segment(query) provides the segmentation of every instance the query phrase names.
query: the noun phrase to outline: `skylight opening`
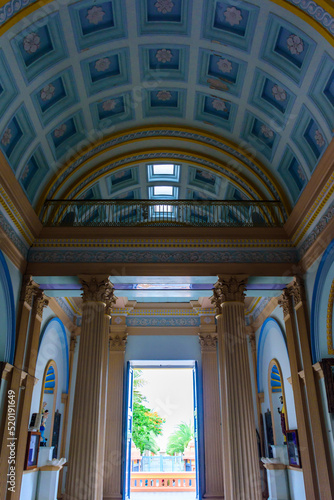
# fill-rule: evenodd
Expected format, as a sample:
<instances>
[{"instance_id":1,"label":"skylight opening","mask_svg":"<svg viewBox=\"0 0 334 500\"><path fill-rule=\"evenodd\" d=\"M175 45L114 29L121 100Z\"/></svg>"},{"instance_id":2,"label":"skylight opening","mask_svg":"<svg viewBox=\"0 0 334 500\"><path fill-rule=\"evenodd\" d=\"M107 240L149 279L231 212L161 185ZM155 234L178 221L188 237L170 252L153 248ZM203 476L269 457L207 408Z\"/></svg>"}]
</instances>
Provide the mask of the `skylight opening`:
<instances>
[{"instance_id":1,"label":"skylight opening","mask_svg":"<svg viewBox=\"0 0 334 500\"><path fill-rule=\"evenodd\" d=\"M155 205L154 208L154 212L159 213L172 213L174 209L174 207L170 205Z\"/></svg>"},{"instance_id":2,"label":"skylight opening","mask_svg":"<svg viewBox=\"0 0 334 500\"><path fill-rule=\"evenodd\" d=\"M153 175L174 175L175 167L173 164L153 164Z\"/></svg>"},{"instance_id":3,"label":"skylight opening","mask_svg":"<svg viewBox=\"0 0 334 500\"><path fill-rule=\"evenodd\" d=\"M160 196L158 195L169 196L173 196L173 187L171 186L154 186L154 196Z\"/></svg>"}]
</instances>

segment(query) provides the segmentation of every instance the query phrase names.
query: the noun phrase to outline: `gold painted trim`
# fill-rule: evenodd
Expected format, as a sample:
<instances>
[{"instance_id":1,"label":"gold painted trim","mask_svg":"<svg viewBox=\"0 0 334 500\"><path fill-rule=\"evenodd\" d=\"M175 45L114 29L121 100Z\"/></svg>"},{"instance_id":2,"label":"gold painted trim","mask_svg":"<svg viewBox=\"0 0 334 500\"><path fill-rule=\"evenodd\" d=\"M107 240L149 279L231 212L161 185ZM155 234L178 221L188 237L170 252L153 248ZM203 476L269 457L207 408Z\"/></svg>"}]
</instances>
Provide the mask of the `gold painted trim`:
<instances>
[{"instance_id":1,"label":"gold painted trim","mask_svg":"<svg viewBox=\"0 0 334 500\"><path fill-rule=\"evenodd\" d=\"M201 146L205 143L205 146L229 157L235 161L240 163L246 170L251 172L268 189L265 183L248 165L228 151L222 151L217 147L206 143L205 140L187 139L168 134L173 131L197 133L204 138L212 139L230 147L236 151L240 151L243 155L254 163L258 168L262 170L275 187L287 211L289 211L290 204L284 192L270 171L259 161L238 145L233 142L214 134L194 128L181 127L144 126L146 127L132 128L126 131L127 134L133 134L141 132L160 130L167 132L165 136L153 137L138 137L134 142L138 143L149 140L154 140L169 139L194 143ZM93 149L112 139L118 139L124 135L124 131L113 135L109 135L84 149L78 154L73 157L59 170L54 178L50 180L42 193L37 205L36 211L39 213L46 199L48 192L54 183L69 167L76 160ZM90 157L73 170L67 180L83 167L99 156L108 152L116 148L122 147L128 144L134 144L133 140L129 140L115 146L111 146L97 153ZM62 185L60 185L53 195L53 199L57 194ZM124 165L114 170L125 168ZM188 154L196 154L189 150ZM110 163L110 159L103 164ZM102 168L100 164L97 168ZM209 168L201 166L201 168ZM166 148L161 151L166 151Z\"/></svg>"},{"instance_id":2,"label":"gold painted trim","mask_svg":"<svg viewBox=\"0 0 334 500\"><path fill-rule=\"evenodd\" d=\"M228 167L225 163L221 162L214 158L206 155L205 156L195 152L187 150L177 150L173 148L163 148L155 149L151 148L148 150L137 150L135 154L141 155L155 153L161 154L171 152L182 155L189 154L199 159L208 160L220 167L223 165L225 169L233 174L233 168ZM93 174L104 168L107 164L132 157L134 153L126 153L111 159L108 159L97 165L77 179L74 182L65 192L62 197L66 199L73 190L87 179ZM106 177L112 173L138 164L138 161L132 160L121 166L111 169L109 174L104 173L99 175L91 181L86 183L77 193L75 198L77 199L81 194L98 181ZM226 174L217 171L210 167L204 166L199 162L187 160L187 164L194 165L202 169L209 170L217 176L220 176L238 187L241 191L250 196L245 190L243 186L239 185L234 179L229 178ZM259 199L266 199L257 186L251 182L242 174L238 171L238 177L242 181L257 195ZM260 180L262 185L270 192L265 182L257 174L252 171L252 174ZM169 158L165 158L161 155L158 160L169 161ZM62 186L62 183L54 193L53 198L62 187ZM74 170L66 180L66 184L74 172ZM248 166L247 170L251 170Z\"/></svg>"},{"instance_id":3,"label":"gold painted trim","mask_svg":"<svg viewBox=\"0 0 334 500\"><path fill-rule=\"evenodd\" d=\"M245 315L248 315L252 313L255 309L261 299L261 297L258 297L257 299L256 297L251 305L251 308L246 310L245 313Z\"/></svg>"},{"instance_id":4,"label":"gold painted trim","mask_svg":"<svg viewBox=\"0 0 334 500\"><path fill-rule=\"evenodd\" d=\"M6 212L10 218L24 238L29 245L31 245L35 239L33 235L23 220L20 214L14 205L12 201L4 189L2 185L0 185L0 202Z\"/></svg>"},{"instance_id":5,"label":"gold painted trim","mask_svg":"<svg viewBox=\"0 0 334 500\"><path fill-rule=\"evenodd\" d=\"M334 192L334 172L326 183L310 209L303 219L303 222L300 224L292 238L293 244L297 245L303 237L312 224L323 208L326 203Z\"/></svg>"},{"instance_id":6,"label":"gold painted trim","mask_svg":"<svg viewBox=\"0 0 334 500\"><path fill-rule=\"evenodd\" d=\"M334 293L334 279L332 282L330 291L329 296L327 308L327 325L326 323L327 331L327 344L328 352L329 356L334 354L333 339L332 326L333 328L333 315Z\"/></svg>"},{"instance_id":7,"label":"gold painted trim","mask_svg":"<svg viewBox=\"0 0 334 500\"><path fill-rule=\"evenodd\" d=\"M158 240L135 240L131 241L111 240L65 240L36 240L32 246L36 248L71 247L76 247L85 248L89 247L120 248L145 248L149 247L160 248L200 248L204 246L207 248L221 248L222 246L232 248L266 247L275 248L295 248L290 240L234 240L217 240L216 242L201 240L194 241L180 240L163 241L159 238Z\"/></svg>"}]
</instances>

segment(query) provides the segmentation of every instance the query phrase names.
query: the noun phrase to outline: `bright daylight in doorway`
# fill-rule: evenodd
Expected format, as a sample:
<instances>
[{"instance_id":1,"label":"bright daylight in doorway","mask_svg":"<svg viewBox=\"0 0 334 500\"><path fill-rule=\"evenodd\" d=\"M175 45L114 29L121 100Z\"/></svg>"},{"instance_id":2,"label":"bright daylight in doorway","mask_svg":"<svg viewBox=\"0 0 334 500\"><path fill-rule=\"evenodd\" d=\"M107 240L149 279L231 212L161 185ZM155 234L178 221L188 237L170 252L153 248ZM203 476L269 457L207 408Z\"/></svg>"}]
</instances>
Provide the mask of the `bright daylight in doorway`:
<instances>
[{"instance_id":1,"label":"bright daylight in doorway","mask_svg":"<svg viewBox=\"0 0 334 500\"><path fill-rule=\"evenodd\" d=\"M193 370L189 368L143 368L134 370L133 425L131 460L131 500L144 499L170 499L194 500L196 496L196 475L194 421Z\"/></svg>"}]
</instances>

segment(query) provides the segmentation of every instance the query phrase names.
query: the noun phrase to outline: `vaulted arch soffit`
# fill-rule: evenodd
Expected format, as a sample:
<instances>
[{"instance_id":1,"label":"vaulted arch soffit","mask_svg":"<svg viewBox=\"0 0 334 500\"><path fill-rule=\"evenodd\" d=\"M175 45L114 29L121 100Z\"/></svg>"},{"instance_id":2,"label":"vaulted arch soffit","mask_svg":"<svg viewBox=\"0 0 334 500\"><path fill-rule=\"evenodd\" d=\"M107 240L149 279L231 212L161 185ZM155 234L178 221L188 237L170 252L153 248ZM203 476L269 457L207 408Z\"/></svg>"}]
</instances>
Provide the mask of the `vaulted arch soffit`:
<instances>
[{"instance_id":1,"label":"vaulted arch soffit","mask_svg":"<svg viewBox=\"0 0 334 500\"><path fill-rule=\"evenodd\" d=\"M172 163L177 165L178 177L170 180L176 198L246 199L281 199L288 212L298 199L332 138L334 123L334 94L333 7L325 1L313 2L255 0L251 2L184 0L139 0L126 3L120 0L86 0L78 2L5 2L0 8L0 149L32 204L39 210L46 198L147 198L153 185L166 183L168 178L150 176L150 164Z\"/></svg>"}]
</instances>

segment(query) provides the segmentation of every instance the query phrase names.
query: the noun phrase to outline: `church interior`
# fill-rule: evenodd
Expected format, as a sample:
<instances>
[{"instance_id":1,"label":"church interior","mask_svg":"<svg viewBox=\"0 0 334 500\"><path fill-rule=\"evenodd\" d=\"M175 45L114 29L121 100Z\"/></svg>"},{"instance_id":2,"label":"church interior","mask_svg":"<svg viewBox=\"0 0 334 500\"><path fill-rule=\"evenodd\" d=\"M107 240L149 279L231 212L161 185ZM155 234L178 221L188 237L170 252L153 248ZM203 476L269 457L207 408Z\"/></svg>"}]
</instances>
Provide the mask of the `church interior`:
<instances>
[{"instance_id":1,"label":"church interior","mask_svg":"<svg viewBox=\"0 0 334 500\"><path fill-rule=\"evenodd\" d=\"M131 366L196 366L196 396L197 450L196 493L198 500L329 500L334 497L334 215L334 8L332 0L0 0L0 417L0 500L130 500L131 408L128 389Z\"/></svg>"}]
</instances>

